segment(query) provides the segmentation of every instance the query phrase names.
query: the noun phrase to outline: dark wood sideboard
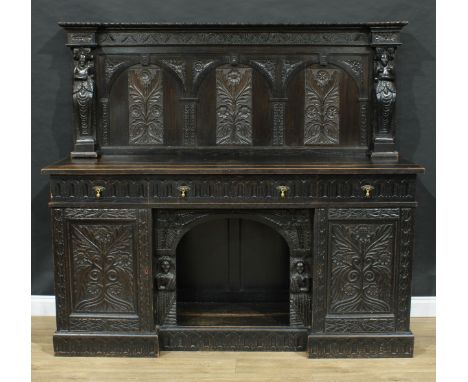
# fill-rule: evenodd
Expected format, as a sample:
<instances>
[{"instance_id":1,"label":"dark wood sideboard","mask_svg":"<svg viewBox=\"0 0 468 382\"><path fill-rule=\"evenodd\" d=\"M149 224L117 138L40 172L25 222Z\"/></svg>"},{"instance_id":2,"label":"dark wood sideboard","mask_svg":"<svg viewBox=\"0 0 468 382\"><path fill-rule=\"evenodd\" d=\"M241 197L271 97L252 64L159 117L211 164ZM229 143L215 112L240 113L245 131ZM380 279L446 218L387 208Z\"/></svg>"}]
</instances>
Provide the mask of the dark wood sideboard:
<instances>
[{"instance_id":1,"label":"dark wood sideboard","mask_svg":"<svg viewBox=\"0 0 468 382\"><path fill-rule=\"evenodd\" d=\"M51 227L54 252L57 321L54 345L55 355L98 356L158 356L160 350L305 351L312 358L357 357L412 357L414 338L410 330L411 279L414 236L416 174L425 170L400 158L395 146L396 54L404 21L346 24L139 24L62 22L74 60L71 66L74 142L70 157L42 169L50 178Z\"/></svg>"}]
</instances>

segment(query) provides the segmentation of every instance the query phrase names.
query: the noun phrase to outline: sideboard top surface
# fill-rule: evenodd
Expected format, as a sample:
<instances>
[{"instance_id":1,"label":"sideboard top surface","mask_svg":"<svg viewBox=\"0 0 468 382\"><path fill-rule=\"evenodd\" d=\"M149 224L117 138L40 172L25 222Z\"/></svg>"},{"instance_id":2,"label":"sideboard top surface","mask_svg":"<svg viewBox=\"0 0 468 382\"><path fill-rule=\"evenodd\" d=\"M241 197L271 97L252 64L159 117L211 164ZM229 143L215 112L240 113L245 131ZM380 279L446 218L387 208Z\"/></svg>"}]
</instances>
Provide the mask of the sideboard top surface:
<instances>
[{"instance_id":1,"label":"sideboard top surface","mask_svg":"<svg viewBox=\"0 0 468 382\"><path fill-rule=\"evenodd\" d=\"M257 156L255 160L241 159L224 159L208 158L204 160L188 160L175 154L171 156L106 156L93 160L89 159L77 160L64 159L48 166L42 170L43 174L57 175L90 174L176 174L291 174L382 174L394 173L407 174L421 173L425 171L424 167L402 160L395 162L373 162L369 159L354 159L343 157L331 161L329 157L319 157L312 160L297 160L297 158L270 159L261 161Z\"/></svg>"}]
</instances>

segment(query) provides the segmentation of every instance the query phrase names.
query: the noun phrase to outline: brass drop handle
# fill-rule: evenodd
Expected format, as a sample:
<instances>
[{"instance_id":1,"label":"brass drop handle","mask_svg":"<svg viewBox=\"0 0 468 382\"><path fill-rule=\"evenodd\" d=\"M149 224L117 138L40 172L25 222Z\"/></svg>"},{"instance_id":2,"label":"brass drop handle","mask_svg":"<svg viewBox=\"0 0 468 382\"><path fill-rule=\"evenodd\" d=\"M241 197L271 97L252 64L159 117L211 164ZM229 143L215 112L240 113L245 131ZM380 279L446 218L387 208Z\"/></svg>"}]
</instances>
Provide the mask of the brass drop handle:
<instances>
[{"instance_id":1,"label":"brass drop handle","mask_svg":"<svg viewBox=\"0 0 468 382\"><path fill-rule=\"evenodd\" d=\"M100 198L103 191L104 191L105 187L101 186L94 186L93 189L95 192L95 196L96 198Z\"/></svg>"},{"instance_id":2,"label":"brass drop handle","mask_svg":"<svg viewBox=\"0 0 468 382\"><path fill-rule=\"evenodd\" d=\"M183 185L176 188L180 191L180 195L183 199L184 198L186 197L188 192L190 189L190 187L185 185Z\"/></svg>"},{"instance_id":3,"label":"brass drop handle","mask_svg":"<svg viewBox=\"0 0 468 382\"><path fill-rule=\"evenodd\" d=\"M367 198L371 198L371 193L374 189L375 188L371 185L364 185L360 188L365 192L365 197Z\"/></svg>"},{"instance_id":4,"label":"brass drop handle","mask_svg":"<svg viewBox=\"0 0 468 382\"><path fill-rule=\"evenodd\" d=\"M286 197L286 192L289 191L289 187L287 186L281 185L276 188L280 193L280 198L283 199Z\"/></svg>"}]
</instances>

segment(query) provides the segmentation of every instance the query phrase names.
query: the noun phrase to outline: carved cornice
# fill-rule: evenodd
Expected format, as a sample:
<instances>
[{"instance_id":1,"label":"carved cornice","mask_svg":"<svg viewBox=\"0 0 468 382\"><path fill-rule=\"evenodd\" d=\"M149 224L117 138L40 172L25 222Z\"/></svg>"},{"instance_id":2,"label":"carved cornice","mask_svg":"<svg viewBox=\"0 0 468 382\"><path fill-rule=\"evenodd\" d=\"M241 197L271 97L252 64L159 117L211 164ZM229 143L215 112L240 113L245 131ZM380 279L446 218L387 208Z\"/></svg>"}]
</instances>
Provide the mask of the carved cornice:
<instances>
[{"instance_id":1,"label":"carved cornice","mask_svg":"<svg viewBox=\"0 0 468 382\"><path fill-rule=\"evenodd\" d=\"M98 34L98 43L103 46L131 46L166 45L252 45L279 45L283 44L292 45L368 45L369 38L367 33L355 31L344 32L338 31L279 32L270 31L266 32L259 32L237 31L228 33L225 31L214 32L210 31L146 31L138 32L122 31L106 31Z\"/></svg>"}]
</instances>

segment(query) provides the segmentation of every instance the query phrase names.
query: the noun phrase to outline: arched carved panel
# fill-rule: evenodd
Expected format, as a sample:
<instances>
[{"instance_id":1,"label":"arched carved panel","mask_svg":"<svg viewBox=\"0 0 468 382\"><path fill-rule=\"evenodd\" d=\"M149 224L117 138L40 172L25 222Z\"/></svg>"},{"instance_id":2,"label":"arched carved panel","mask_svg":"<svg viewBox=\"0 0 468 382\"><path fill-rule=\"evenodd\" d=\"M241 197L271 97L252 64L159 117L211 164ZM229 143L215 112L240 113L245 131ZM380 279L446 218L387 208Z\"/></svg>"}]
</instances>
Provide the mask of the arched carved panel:
<instances>
[{"instance_id":1,"label":"arched carved panel","mask_svg":"<svg viewBox=\"0 0 468 382\"><path fill-rule=\"evenodd\" d=\"M165 259L171 261L171 272L176 276L176 252L177 246L184 234L197 225L210 220L226 217L234 217L254 220L267 225L272 228L284 238L288 245L290 252L290 284L296 285L301 279L304 284L309 284L309 288L290 288L290 325L295 326L306 326L310 324L311 316L311 295L310 280L311 268L311 249L312 243L310 214L308 210L271 210L253 211L249 210L241 211L216 211L210 212L195 210L158 210L156 217L156 254L155 263L158 264ZM157 323L165 325L176 325L176 315L172 313L176 303L176 291L157 290L155 294L155 305L158 309L155 313ZM303 267L298 266L298 263L302 263Z\"/></svg>"}]
</instances>

